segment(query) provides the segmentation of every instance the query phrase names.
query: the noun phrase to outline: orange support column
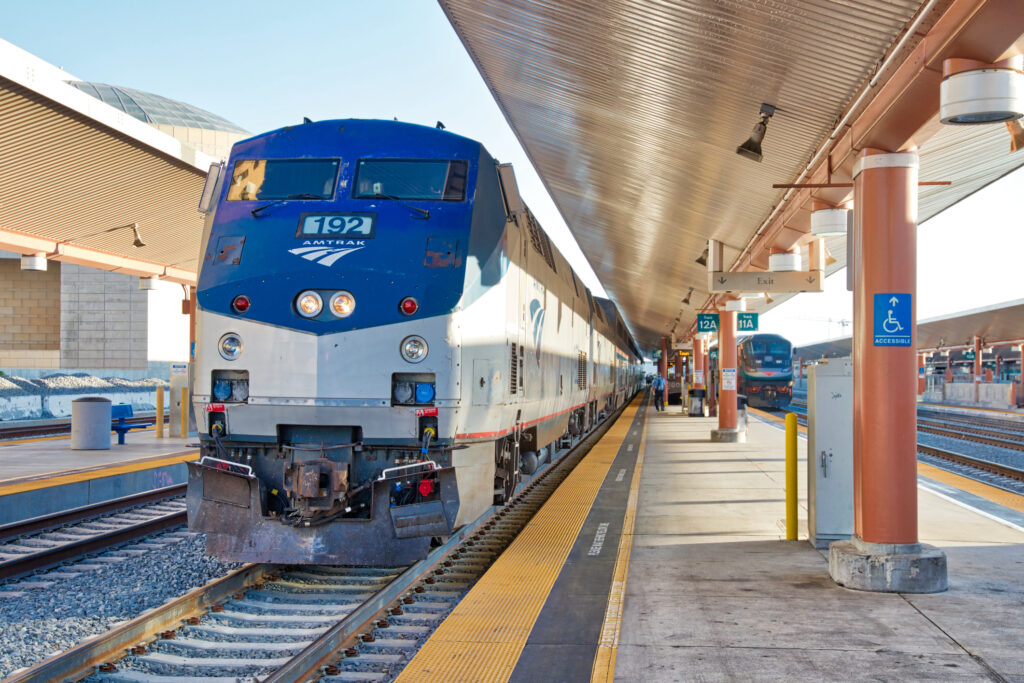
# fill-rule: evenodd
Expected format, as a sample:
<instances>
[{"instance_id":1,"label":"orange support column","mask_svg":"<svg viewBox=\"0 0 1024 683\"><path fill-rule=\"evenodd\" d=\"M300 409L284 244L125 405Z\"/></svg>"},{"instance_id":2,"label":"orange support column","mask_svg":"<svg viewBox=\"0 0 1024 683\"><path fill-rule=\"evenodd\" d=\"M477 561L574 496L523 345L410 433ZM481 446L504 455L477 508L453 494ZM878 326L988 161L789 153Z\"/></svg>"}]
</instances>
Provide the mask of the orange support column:
<instances>
[{"instance_id":1,"label":"orange support column","mask_svg":"<svg viewBox=\"0 0 1024 683\"><path fill-rule=\"evenodd\" d=\"M718 358L719 372L718 395L718 429L712 431L711 440L718 442L746 442L746 430L737 428L737 354L736 349L737 309L742 307L742 300L727 301L726 309L719 312L719 354Z\"/></svg>"},{"instance_id":2,"label":"orange support column","mask_svg":"<svg viewBox=\"0 0 1024 683\"><path fill-rule=\"evenodd\" d=\"M973 340L974 357L972 377L974 388L974 400L977 404L979 400L979 385L982 380L982 347L980 337L974 335Z\"/></svg>"},{"instance_id":3,"label":"orange support column","mask_svg":"<svg viewBox=\"0 0 1024 683\"><path fill-rule=\"evenodd\" d=\"M918 544L916 413L916 235L918 160L916 152L891 153L868 148L861 152L854 169L854 262L858 264L854 277L853 394L854 504L855 535L852 541L835 541L830 547L829 573L837 583L851 588L890 592L938 592L947 588L946 557L939 549Z\"/></svg>"},{"instance_id":4,"label":"orange support column","mask_svg":"<svg viewBox=\"0 0 1024 683\"><path fill-rule=\"evenodd\" d=\"M922 395L925 391L926 387L925 364L925 354L918 354L918 383L917 390L918 396Z\"/></svg>"}]
</instances>

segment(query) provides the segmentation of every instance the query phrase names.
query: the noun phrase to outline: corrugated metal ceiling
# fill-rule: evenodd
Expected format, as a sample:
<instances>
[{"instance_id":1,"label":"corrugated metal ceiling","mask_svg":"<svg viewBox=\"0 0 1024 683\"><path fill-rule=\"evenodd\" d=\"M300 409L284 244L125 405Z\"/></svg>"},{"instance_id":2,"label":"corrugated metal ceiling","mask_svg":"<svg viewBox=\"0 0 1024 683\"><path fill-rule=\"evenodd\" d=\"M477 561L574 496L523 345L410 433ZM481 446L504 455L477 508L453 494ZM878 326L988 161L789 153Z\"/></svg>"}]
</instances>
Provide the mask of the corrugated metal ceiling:
<instances>
[{"instance_id":1,"label":"corrugated metal ceiling","mask_svg":"<svg viewBox=\"0 0 1024 683\"><path fill-rule=\"evenodd\" d=\"M710 237L726 243L726 263L734 259L784 194L770 185L794 180L924 2L917 0L690 0L631 2L468 0L439 0L599 277L641 341L651 346L674 328L682 334L706 298L706 270L695 262ZM1005 127L944 131L922 148L922 179L953 179L952 188L929 188L920 195L922 221L1024 162L1024 155L1009 158ZM780 107L768 127L761 164L737 156L734 149L749 136L762 101ZM846 260L842 244L831 243L837 270ZM691 285L695 293L680 317L681 300Z\"/></svg>"},{"instance_id":2,"label":"corrugated metal ceiling","mask_svg":"<svg viewBox=\"0 0 1024 683\"><path fill-rule=\"evenodd\" d=\"M65 108L7 79L0 78L0 215L0 227L195 272L203 217L196 209L205 174L193 166L168 157L81 114ZM133 248L133 230L104 231L137 222L145 247Z\"/></svg>"}]
</instances>

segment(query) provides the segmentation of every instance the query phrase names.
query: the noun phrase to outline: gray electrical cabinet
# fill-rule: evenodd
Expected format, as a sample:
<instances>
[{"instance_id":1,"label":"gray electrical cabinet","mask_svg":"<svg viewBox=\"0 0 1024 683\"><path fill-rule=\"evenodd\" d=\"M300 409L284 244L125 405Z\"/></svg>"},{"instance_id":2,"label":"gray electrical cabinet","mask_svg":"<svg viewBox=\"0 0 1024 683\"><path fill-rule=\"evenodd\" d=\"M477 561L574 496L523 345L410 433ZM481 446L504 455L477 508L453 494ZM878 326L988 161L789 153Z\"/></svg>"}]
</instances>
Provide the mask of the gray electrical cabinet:
<instances>
[{"instance_id":1,"label":"gray electrical cabinet","mask_svg":"<svg viewBox=\"0 0 1024 683\"><path fill-rule=\"evenodd\" d=\"M817 548L825 548L832 541L850 539L854 531L853 510L853 397L852 358L822 360L809 368L807 403L808 451L808 519L809 541Z\"/></svg>"}]
</instances>

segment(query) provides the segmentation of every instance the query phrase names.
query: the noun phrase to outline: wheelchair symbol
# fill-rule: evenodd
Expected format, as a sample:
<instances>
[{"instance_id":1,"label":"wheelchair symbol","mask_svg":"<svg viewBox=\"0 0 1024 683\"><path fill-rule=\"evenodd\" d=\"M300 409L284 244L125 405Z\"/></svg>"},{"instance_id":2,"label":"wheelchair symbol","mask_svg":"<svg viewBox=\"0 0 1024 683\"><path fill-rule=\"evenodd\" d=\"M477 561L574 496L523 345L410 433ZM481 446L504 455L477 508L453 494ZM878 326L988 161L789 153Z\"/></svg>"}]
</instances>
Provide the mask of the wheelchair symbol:
<instances>
[{"instance_id":1,"label":"wheelchair symbol","mask_svg":"<svg viewBox=\"0 0 1024 683\"><path fill-rule=\"evenodd\" d=\"M888 310L888 316L882 325L884 331L888 334L893 334L901 331L904 329L897 320L892 316L893 312L892 310Z\"/></svg>"}]
</instances>

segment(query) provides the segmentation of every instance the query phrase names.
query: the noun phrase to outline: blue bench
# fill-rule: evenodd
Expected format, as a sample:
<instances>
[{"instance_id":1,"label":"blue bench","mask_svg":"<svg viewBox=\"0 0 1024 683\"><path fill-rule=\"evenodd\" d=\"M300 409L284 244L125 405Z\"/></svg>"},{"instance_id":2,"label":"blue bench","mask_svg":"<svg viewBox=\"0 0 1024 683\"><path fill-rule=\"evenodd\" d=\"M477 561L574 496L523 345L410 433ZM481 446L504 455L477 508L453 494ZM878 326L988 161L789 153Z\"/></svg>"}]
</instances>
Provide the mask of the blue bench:
<instances>
[{"instance_id":1,"label":"blue bench","mask_svg":"<svg viewBox=\"0 0 1024 683\"><path fill-rule=\"evenodd\" d=\"M121 404L113 404L111 408L112 426L112 430L117 432L118 436L118 445L125 445L125 434L132 429L141 429L155 424L155 420L150 422L127 424L125 419L133 417L133 410L131 404Z\"/></svg>"}]
</instances>

